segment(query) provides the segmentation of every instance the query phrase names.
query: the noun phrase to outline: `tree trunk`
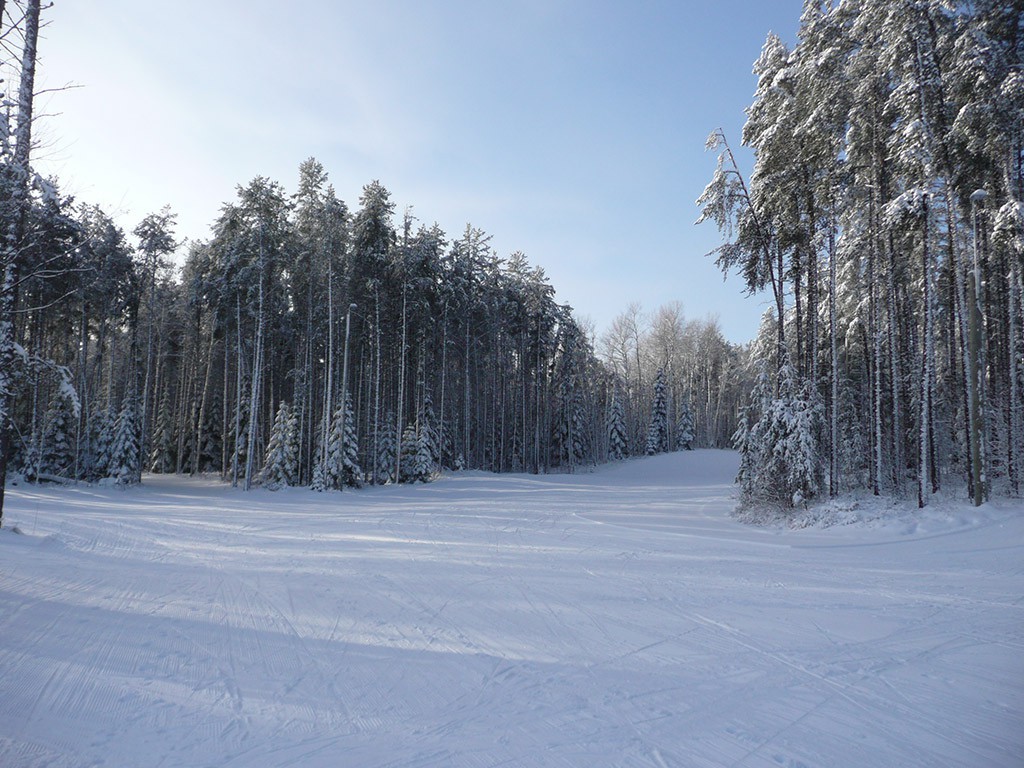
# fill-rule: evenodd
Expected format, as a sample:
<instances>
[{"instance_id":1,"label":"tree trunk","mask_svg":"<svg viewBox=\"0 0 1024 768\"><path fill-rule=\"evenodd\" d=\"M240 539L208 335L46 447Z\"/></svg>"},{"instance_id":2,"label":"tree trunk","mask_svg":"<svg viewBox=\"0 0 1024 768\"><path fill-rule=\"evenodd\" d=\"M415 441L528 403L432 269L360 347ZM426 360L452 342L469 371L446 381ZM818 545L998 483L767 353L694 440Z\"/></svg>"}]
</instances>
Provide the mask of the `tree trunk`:
<instances>
[{"instance_id":1,"label":"tree trunk","mask_svg":"<svg viewBox=\"0 0 1024 768\"><path fill-rule=\"evenodd\" d=\"M260 258L261 262L258 276L257 325L253 354L252 379L250 383L250 399L249 428L247 436L247 449L245 475L243 488L247 491L251 489L257 427L259 416L259 398L260 381L262 377L262 353L265 321L264 317L263 256L261 251Z\"/></svg>"},{"instance_id":2,"label":"tree trunk","mask_svg":"<svg viewBox=\"0 0 1024 768\"><path fill-rule=\"evenodd\" d=\"M398 393L397 400L396 434L398 437L399 445L396 451L395 468L395 482L401 482L401 440L404 433L403 416L405 369L406 365L407 317L406 288L403 283L402 312L402 329L399 365Z\"/></svg>"},{"instance_id":3,"label":"tree trunk","mask_svg":"<svg viewBox=\"0 0 1024 768\"><path fill-rule=\"evenodd\" d=\"M984 449L982 387L984 372L982 362L982 316L980 302L980 273L979 258L978 213L975 209L974 214L974 264L967 282L966 312L967 328L967 352L966 373L968 404L970 459L970 472L972 483L972 504L979 507L986 498L986 479L984 469ZM949 213L952 220L953 209Z\"/></svg>"},{"instance_id":4,"label":"tree trunk","mask_svg":"<svg viewBox=\"0 0 1024 768\"><path fill-rule=\"evenodd\" d=\"M239 478L239 456L241 437L242 378L244 361L242 345L240 299L240 294L236 294L236 379L234 433L232 464L232 487L237 487Z\"/></svg>"},{"instance_id":5,"label":"tree trunk","mask_svg":"<svg viewBox=\"0 0 1024 768\"><path fill-rule=\"evenodd\" d=\"M1020 418L1019 363L1021 351L1020 346L1018 322L1018 314L1020 310L1020 285L1015 267L1011 264L1008 276L1008 362L1009 392L1007 456L1008 466L1008 474L1013 495L1019 495L1019 471L1021 428Z\"/></svg>"},{"instance_id":6,"label":"tree trunk","mask_svg":"<svg viewBox=\"0 0 1024 768\"><path fill-rule=\"evenodd\" d=\"M10 378L16 360L15 321L20 251L27 215L35 71L41 0L27 0L24 19L24 39L18 97L18 114L15 132L15 146L12 162L13 185L9 202L10 220L2 223L6 226L3 265L3 278L0 284L0 527L3 520L4 494L12 435L11 410L13 402L13 383Z\"/></svg>"},{"instance_id":7,"label":"tree trunk","mask_svg":"<svg viewBox=\"0 0 1024 768\"><path fill-rule=\"evenodd\" d=\"M838 418L839 398L839 364L836 315L837 311L836 301L837 281L835 226L835 211L832 205L829 235L829 329L831 352L831 397L830 420L830 457L829 484L830 498L835 498L839 492L839 422Z\"/></svg>"},{"instance_id":8,"label":"tree trunk","mask_svg":"<svg viewBox=\"0 0 1024 768\"><path fill-rule=\"evenodd\" d=\"M931 283L932 278L929 249L929 233L927 195L922 200L923 231L922 238L922 290L923 322L921 352L922 358L919 402L920 412L918 487L918 505L920 509L926 506L929 495L929 483L930 477L929 464L932 426L931 409L932 378L934 367L933 313Z\"/></svg>"}]
</instances>

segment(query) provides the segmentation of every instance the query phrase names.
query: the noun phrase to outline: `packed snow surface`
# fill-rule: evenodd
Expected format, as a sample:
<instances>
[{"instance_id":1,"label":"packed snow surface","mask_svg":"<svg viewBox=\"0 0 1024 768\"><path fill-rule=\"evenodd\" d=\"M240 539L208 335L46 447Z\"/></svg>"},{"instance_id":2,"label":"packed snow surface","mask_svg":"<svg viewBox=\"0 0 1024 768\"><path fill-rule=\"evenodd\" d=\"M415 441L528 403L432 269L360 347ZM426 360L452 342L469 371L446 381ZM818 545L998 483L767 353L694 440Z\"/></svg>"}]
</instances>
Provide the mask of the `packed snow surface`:
<instances>
[{"instance_id":1,"label":"packed snow surface","mask_svg":"<svg viewBox=\"0 0 1024 768\"><path fill-rule=\"evenodd\" d=\"M151 476L140 489L11 486L0 544L0 766L27 766L724 766L1022 766L1024 753L1024 509L1004 503L976 509L946 502L919 516L898 515L839 527L798 529L745 527L731 517L736 459L730 452L695 451L631 461L571 476L459 474L429 485L319 494L305 490L241 492L209 479Z\"/></svg>"}]
</instances>

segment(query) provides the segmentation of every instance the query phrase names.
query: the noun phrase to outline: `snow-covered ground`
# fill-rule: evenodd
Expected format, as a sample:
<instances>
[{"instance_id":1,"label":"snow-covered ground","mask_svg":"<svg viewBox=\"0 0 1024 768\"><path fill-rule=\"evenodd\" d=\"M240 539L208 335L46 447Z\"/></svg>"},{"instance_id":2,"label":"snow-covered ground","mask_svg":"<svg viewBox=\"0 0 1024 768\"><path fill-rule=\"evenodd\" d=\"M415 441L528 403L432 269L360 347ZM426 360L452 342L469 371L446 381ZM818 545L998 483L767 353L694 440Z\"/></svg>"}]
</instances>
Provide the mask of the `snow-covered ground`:
<instances>
[{"instance_id":1,"label":"snow-covered ground","mask_svg":"<svg viewBox=\"0 0 1024 768\"><path fill-rule=\"evenodd\" d=\"M458 474L430 485L323 494L301 490L240 492L208 480L150 476L139 489L11 487L0 541L0 762L2 766L641 766L1021 766L1024 762L1024 508L1003 503L976 509L946 503L915 519L903 516L827 529L766 529L743 526L730 517L736 459L729 452L697 451L628 462L573 476Z\"/></svg>"}]
</instances>

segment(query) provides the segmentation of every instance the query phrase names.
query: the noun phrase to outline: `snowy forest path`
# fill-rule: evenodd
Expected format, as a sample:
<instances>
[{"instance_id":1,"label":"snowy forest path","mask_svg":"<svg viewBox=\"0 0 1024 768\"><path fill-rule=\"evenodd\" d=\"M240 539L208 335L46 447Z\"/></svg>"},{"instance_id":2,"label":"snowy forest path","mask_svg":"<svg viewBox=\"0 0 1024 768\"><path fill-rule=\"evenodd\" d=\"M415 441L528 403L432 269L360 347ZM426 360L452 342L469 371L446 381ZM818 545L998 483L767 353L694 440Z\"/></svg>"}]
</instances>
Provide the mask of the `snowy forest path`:
<instances>
[{"instance_id":1,"label":"snowy forest path","mask_svg":"<svg viewBox=\"0 0 1024 768\"><path fill-rule=\"evenodd\" d=\"M895 524L798 531L746 527L733 519L735 454L693 450L564 475L457 474L429 484L321 494L303 490L241 492L207 479L152 477L139 489L11 487L9 515L25 535L0 532L0 764L14 766L128 764L144 766L572 766L843 766L855 754L859 763L886 766L1014 765L1024 749L1024 600L1024 515L1017 509L941 513Z\"/></svg>"}]
</instances>

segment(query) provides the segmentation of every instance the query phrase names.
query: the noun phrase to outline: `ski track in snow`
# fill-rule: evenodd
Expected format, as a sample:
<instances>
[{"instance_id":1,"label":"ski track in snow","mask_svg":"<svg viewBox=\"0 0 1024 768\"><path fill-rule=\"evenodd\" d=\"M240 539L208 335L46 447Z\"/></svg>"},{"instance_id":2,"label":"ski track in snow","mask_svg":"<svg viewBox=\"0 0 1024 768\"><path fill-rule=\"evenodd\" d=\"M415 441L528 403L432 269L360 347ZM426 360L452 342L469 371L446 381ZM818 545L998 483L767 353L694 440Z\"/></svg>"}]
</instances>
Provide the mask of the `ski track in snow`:
<instances>
[{"instance_id":1,"label":"ski track in snow","mask_svg":"<svg viewBox=\"0 0 1024 768\"><path fill-rule=\"evenodd\" d=\"M56 766L467 766L713 766L807 768L829 766L1022 766L1024 757L1024 508L1007 503L928 516L920 523L787 531L746 527L730 519L736 458L728 451L694 451L626 462L571 476L459 474L429 485L322 494L301 490L239 492L211 480L152 476L138 489L10 487L0 546L0 767Z\"/></svg>"}]
</instances>

